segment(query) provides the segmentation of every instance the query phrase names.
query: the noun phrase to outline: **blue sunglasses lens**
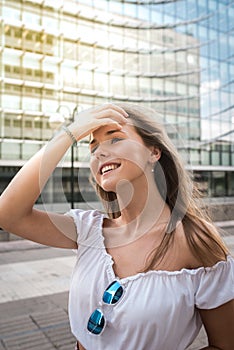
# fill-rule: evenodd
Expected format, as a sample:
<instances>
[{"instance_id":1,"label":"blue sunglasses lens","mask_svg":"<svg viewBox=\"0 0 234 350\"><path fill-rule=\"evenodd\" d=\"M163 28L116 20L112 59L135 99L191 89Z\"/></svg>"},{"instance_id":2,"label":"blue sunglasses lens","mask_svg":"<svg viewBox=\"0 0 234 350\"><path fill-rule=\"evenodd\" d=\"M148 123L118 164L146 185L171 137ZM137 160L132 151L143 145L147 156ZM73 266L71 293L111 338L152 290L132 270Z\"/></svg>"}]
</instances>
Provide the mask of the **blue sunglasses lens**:
<instances>
[{"instance_id":1,"label":"blue sunglasses lens","mask_svg":"<svg viewBox=\"0 0 234 350\"><path fill-rule=\"evenodd\" d=\"M108 286L103 295L103 302L105 302L107 304L113 304L117 303L122 296L123 292L123 288L122 287L118 281L114 281Z\"/></svg>"},{"instance_id":2,"label":"blue sunglasses lens","mask_svg":"<svg viewBox=\"0 0 234 350\"><path fill-rule=\"evenodd\" d=\"M103 313L98 309L96 309L92 314L89 319L87 327L88 331L92 333L97 335L100 334L103 329L105 325L105 321Z\"/></svg>"},{"instance_id":3,"label":"blue sunglasses lens","mask_svg":"<svg viewBox=\"0 0 234 350\"><path fill-rule=\"evenodd\" d=\"M122 296L123 294L123 288L118 281L113 281L107 288L104 292L103 297L103 302L110 305L111 304L116 304ZM87 327L88 331L96 335L98 335L101 333L105 326L105 319L103 314L101 310L100 309L96 309L91 315L88 322Z\"/></svg>"}]
</instances>

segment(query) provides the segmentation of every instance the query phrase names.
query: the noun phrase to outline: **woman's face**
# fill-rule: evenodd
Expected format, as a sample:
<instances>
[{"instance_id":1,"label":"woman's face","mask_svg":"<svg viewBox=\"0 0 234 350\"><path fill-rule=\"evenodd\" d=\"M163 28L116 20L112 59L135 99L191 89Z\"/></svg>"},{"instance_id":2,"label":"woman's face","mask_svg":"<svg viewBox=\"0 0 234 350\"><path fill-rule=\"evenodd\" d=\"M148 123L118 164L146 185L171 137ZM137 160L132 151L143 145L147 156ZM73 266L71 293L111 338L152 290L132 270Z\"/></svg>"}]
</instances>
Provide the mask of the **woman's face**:
<instances>
[{"instance_id":1,"label":"woman's face","mask_svg":"<svg viewBox=\"0 0 234 350\"><path fill-rule=\"evenodd\" d=\"M125 180L130 181L133 185L136 181L139 185L141 180L145 179L145 174L147 167L151 169L152 165L149 161L152 152L149 148L145 146L143 141L132 125L125 124L120 131L111 126L103 126L96 130L91 136L90 144L91 160L90 165L93 176L96 182L106 191L111 191L116 192L116 189L121 180Z\"/></svg>"}]
</instances>

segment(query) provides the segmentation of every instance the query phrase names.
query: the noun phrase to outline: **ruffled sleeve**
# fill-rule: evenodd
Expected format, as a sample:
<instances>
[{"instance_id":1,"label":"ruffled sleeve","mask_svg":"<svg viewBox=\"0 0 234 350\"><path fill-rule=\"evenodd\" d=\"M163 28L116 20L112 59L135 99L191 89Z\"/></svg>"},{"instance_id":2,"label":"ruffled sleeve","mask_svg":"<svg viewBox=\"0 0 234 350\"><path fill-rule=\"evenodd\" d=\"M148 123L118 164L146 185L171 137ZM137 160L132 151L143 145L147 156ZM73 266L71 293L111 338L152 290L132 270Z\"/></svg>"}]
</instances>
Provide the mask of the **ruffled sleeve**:
<instances>
[{"instance_id":1,"label":"ruffled sleeve","mask_svg":"<svg viewBox=\"0 0 234 350\"><path fill-rule=\"evenodd\" d=\"M102 228L103 214L97 210L87 210L77 209L73 209L68 212L65 215L71 216L73 218L77 231L77 241L78 245L89 246L94 246L98 247L102 240L101 230Z\"/></svg>"},{"instance_id":2,"label":"ruffled sleeve","mask_svg":"<svg viewBox=\"0 0 234 350\"><path fill-rule=\"evenodd\" d=\"M199 269L195 279L195 305L200 309L210 309L215 308L233 299L234 299L234 259L230 256L228 256L226 261L221 261L212 267Z\"/></svg>"}]
</instances>

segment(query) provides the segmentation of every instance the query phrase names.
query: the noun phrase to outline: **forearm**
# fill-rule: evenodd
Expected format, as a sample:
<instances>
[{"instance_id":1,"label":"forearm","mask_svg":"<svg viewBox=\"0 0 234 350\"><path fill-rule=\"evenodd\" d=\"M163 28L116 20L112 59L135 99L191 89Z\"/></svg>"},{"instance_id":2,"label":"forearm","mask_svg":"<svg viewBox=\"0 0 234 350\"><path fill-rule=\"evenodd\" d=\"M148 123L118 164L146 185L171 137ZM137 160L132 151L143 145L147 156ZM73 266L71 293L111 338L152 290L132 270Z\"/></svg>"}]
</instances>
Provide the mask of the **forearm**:
<instances>
[{"instance_id":1,"label":"forearm","mask_svg":"<svg viewBox=\"0 0 234 350\"><path fill-rule=\"evenodd\" d=\"M20 170L0 197L0 227L7 229L21 218L29 214L31 211L45 184L59 162L71 145L71 140L65 132L60 132L44 147L29 160Z\"/></svg>"}]
</instances>

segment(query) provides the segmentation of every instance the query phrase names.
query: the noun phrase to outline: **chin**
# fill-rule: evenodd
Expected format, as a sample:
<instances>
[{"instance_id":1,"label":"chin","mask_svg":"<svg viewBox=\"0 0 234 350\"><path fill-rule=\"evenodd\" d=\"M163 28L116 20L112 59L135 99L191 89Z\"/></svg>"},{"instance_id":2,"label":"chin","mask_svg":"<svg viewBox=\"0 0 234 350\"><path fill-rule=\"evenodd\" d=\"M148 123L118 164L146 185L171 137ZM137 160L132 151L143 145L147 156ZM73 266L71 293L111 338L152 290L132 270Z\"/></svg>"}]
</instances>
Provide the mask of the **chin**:
<instances>
[{"instance_id":1,"label":"chin","mask_svg":"<svg viewBox=\"0 0 234 350\"><path fill-rule=\"evenodd\" d=\"M109 192L115 192L116 194L116 186L112 184L100 184L100 186L104 191Z\"/></svg>"},{"instance_id":2,"label":"chin","mask_svg":"<svg viewBox=\"0 0 234 350\"><path fill-rule=\"evenodd\" d=\"M118 185L123 179L119 177L111 177L113 178L100 179L103 180L99 182L99 184L103 189L104 191L109 192L117 192Z\"/></svg>"}]
</instances>

